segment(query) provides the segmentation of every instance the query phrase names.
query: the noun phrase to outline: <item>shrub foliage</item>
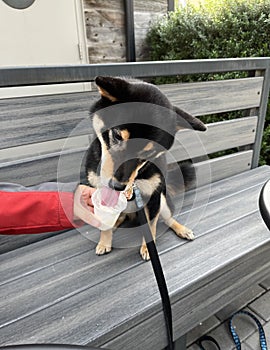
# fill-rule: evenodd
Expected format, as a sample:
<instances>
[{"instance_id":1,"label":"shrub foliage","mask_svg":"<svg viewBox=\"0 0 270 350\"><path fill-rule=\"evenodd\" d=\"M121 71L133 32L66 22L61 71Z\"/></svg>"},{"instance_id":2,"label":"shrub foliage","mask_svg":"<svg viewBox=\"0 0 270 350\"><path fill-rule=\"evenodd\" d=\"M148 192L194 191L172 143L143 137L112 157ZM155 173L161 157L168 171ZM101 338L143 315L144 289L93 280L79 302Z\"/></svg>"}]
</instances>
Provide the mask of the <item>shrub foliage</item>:
<instances>
[{"instance_id":1,"label":"shrub foliage","mask_svg":"<svg viewBox=\"0 0 270 350\"><path fill-rule=\"evenodd\" d=\"M190 3L184 7L179 7L175 12L171 12L152 25L148 33L147 39L149 50L149 58L152 60L166 60L199 59L212 58L270 56L270 0L204 0L203 4L193 5ZM270 164L270 147L269 143L270 135L270 108L268 108L262 145L260 164ZM197 80L205 80L207 76L199 75L195 76L183 77L184 81ZM225 78L225 76L219 76L219 78Z\"/></svg>"}]
</instances>

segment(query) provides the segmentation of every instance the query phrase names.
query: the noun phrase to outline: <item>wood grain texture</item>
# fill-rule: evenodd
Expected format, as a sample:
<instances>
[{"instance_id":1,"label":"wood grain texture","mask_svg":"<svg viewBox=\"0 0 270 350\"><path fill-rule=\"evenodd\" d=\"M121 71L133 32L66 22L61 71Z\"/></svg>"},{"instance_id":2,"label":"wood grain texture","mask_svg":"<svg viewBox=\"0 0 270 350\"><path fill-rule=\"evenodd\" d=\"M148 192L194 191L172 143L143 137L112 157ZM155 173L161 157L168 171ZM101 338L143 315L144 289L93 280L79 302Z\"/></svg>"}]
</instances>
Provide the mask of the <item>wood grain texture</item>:
<instances>
[{"instance_id":1,"label":"wood grain texture","mask_svg":"<svg viewBox=\"0 0 270 350\"><path fill-rule=\"evenodd\" d=\"M269 68L269 58L265 57L254 57L252 58L235 58L213 59L184 60L166 61L154 61L134 62L103 64L79 65L20 67L7 67L1 68L1 74L0 87L23 86L31 85L92 82L97 75L124 76L130 76L138 78L176 75L199 74L244 71L248 72L261 71L263 76ZM267 83L263 95L266 96L268 89Z\"/></svg>"},{"instance_id":2,"label":"wood grain texture","mask_svg":"<svg viewBox=\"0 0 270 350\"><path fill-rule=\"evenodd\" d=\"M3 133L0 142L0 147L4 148L37 142L41 142L65 137L76 128L78 124L89 116L89 109L91 104L98 96L96 92L81 93L34 97L0 100L0 126ZM232 108L237 109L253 107L259 105L260 99L259 95L262 77L248 79L251 83L247 85L246 80L233 81L211 82L206 86L209 83L181 84L173 85L173 87L162 88L172 102L174 102L177 94L177 104L182 108L196 115L196 109L200 106L200 115L210 112L209 108L212 108L211 113L217 112L217 107L220 112L222 108L227 111ZM239 96L239 91L245 95L246 98ZM190 98L192 90L192 101ZM207 111L203 108L205 104ZM86 132L81 129L81 133Z\"/></svg>"},{"instance_id":3,"label":"wood grain texture","mask_svg":"<svg viewBox=\"0 0 270 350\"><path fill-rule=\"evenodd\" d=\"M92 137L92 128L89 128L89 135L72 136L72 133L70 137L55 140L51 140L46 142L38 142L33 144L29 144L15 147L0 149L0 163L4 166L12 165L17 164L24 161L29 161L33 158L41 158L63 154L74 151L83 151L87 149L91 143ZM87 132L87 128L84 128L85 132Z\"/></svg>"},{"instance_id":4,"label":"wood grain texture","mask_svg":"<svg viewBox=\"0 0 270 350\"><path fill-rule=\"evenodd\" d=\"M15 240L13 236L9 235L1 235L0 240L0 254L1 254L15 250L21 247L24 247L33 243L36 242L46 239L55 235L60 234L60 232L50 232L48 233L44 233L32 235L27 234L17 235Z\"/></svg>"},{"instance_id":5,"label":"wood grain texture","mask_svg":"<svg viewBox=\"0 0 270 350\"><path fill-rule=\"evenodd\" d=\"M116 249L110 254L104 257L95 256L92 242L85 242L85 237L70 234L57 236L35 244L37 249L31 252L30 247L21 248L18 261L14 252L2 255L6 263L2 266L1 287L1 296L9 295L0 302L2 325L6 324L1 331L1 344L45 341L103 345L112 349L138 349L146 346L150 349L160 349L165 346L166 338L159 296L150 265L141 262L136 248L130 249ZM175 215L194 227L196 238L194 242L188 243L178 238L169 231L158 238L158 247L161 257L172 300L175 333L176 337L181 336L196 324L198 319L204 319L228 303L251 283L261 278L269 268L270 236L259 215L257 201L260 189L265 181L270 175L270 168L265 166L213 184L214 197L210 197L205 209L200 204L191 210L183 211ZM227 187L231 189L231 194L224 196ZM17 271L11 266L20 266ZM243 181L247 184L243 190ZM193 220L189 219L193 211ZM148 334L147 338L140 335ZM13 271L11 277L8 271Z\"/></svg>"},{"instance_id":6,"label":"wood grain texture","mask_svg":"<svg viewBox=\"0 0 270 350\"><path fill-rule=\"evenodd\" d=\"M11 131L2 138L2 144L12 146L15 142L22 143L22 146L0 149L1 166L0 181L8 181L18 182L27 185L31 185L46 181L54 181L58 178L61 181L79 180L80 168L84 172L83 167L84 157L91 140L92 129L91 122L86 115L87 110L82 113L78 113L78 119L74 118L73 123L69 122L73 115L73 105L77 104L72 99L71 103L66 102L68 114L64 113L56 121L54 114L47 120L32 114L25 120L27 109L23 112L22 118L18 118L15 123L9 124ZM201 133L188 130L179 132L173 147L170 151L167 158L169 163L212 153L218 151L245 145L251 145L254 141L256 131L257 117L248 117L246 118L210 124L209 123L207 132ZM57 103L51 105L47 115L58 105L64 103L62 97L55 97ZM238 168L239 173L244 168L238 164L231 163L230 169ZM22 107L21 103L26 99L22 99L14 109L12 113L14 115L16 109ZM46 99L40 102L44 108ZM13 133L17 135L16 141L12 137ZM36 142L34 146L30 144L35 138ZM229 172L225 172L223 176L227 176ZM68 135L68 138L59 138ZM31 101L31 106L35 103ZM83 113L85 117L81 118ZM235 169L232 174L236 173Z\"/></svg>"},{"instance_id":7,"label":"wood grain texture","mask_svg":"<svg viewBox=\"0 0 270 350\"><path fill-rule=\"evenodd\" d=\"M246 109L259 106L261 98L263 79L263 77L254 77L256 78L251 78L227 80L202 82L198 83L178 84L161 85L160 88L170 99L172 103L178 106L196 116L208 114L219 113L227 111Z\"/></svg>"},{"instance_id":8,"label":"wood grain texture","mask_svg":"<svg viewBox=\"0 0 270 350\"><path fill-rule=\"evenodd\" d=\"M87 149L76 151L63 154L54 154L49 157L48 155L44 155L38 158L33 156L30 160L21 160L21 162L13 163L4 163L0 168L0 181L5 182L9 181L12 182L19 183L25 186L29 186L48 181L57 181L61 182L76 181L85 181L84 161ZM238 152L231 155L216 158L202 162L194 163L198 177L201 179L199 184L202 185L233 175L237 174L250 169L252 159L253 151L244 151L242 152Z\"/></svg>"},{"instance_id":9,"label":"wood grain texture","mask_svg":"<svg viewBox=\"0 0 270 350\"><path fill-rule=\"evenodd\" d=\"M192 130L183 130L177 133L174 144L167 157L169 163L172 162L185 160L207 155L223 150L232 149L236 147L244 146L253 144L255 139L257 121L258 117L246 117L248 118L243 118L210 124L207 125L208 128L206 132L200 132Z\"/></svg>"},{"instance_id":10,"label":"wood grain texture","mask_svg":"<svg viewBox=\"0 0 270 350\"><path fill-rule=\"evenodd\" d=\"M251 164L253 153L253 151L245 151L239 152L233 154L204 161L194 164L196 170L197 176L198 186L214 182L221 179L225 178L247 171L251 168Z\"/></svg>"},{"instance_id":11,"label":"wood grain texture","mask_svg":"<svg viewBox=\"0 0 270 350\"><path fill-rule=\"evenodd\" d=\"M49 181L55 181L64 182L75 181L80 182L84 174L84 157L86 153L86 150L82 151L81 150L77 151L76 150L68 153L45 154L41 156L34 156L28 159L21 159L20 161L8 163L4 163L0 165L0 181L5 182L9 181L12 182L19 183L25 186L29 186Z\"/></svg>"},{"instance_id":12,"label":"wood grain texture","mask_svg":"<svg viewBox=\"0 0 270 350\"><path fill-rule=\"evenodd\" d=\"M2 132L2 136L0 140L0 148L2 149L21 145L41 142L63 138L67 136L76 129L78 134L85 134L86 130L79 129L80 122L86 120L89 116L89 109L92 101L97 98L97 93L85 92L87 93L81 93L58 95L39 96L23 98L0 100L0 127Z\"/></svg>"}]
</instances>

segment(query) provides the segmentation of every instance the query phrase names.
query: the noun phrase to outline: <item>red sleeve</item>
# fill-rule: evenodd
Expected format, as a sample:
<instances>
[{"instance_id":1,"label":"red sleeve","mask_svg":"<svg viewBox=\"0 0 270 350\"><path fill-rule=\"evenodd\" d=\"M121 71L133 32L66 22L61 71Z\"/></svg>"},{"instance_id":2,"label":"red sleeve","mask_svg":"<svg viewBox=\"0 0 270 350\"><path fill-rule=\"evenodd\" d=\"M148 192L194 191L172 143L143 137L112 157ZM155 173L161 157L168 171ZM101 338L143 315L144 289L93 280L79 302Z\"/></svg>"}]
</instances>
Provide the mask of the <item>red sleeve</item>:
<instances>
[{"instance_id":1,"label":"red sleeve","mask_svg":"<svg viewBox=\"0 0 270 350\"><path fill-rule=\"evenodd\" d=\"M73 214L73 192L56 192L58 191L46 192L35 191L27 192L10 192L0 191L0 234L20 234L37 233L57 231L77 226L72 222Z\"/></svg>"}]
</instances>

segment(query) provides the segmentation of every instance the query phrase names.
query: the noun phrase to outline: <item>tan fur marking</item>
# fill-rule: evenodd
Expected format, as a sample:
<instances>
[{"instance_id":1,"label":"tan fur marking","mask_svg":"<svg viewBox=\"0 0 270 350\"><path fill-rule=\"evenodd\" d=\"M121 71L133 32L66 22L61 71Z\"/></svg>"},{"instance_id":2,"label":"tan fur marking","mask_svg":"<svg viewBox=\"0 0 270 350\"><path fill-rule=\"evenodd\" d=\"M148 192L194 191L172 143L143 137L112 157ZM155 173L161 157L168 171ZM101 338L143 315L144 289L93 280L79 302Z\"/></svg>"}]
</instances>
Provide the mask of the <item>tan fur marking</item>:
<instances>
[{"instance_id":1,"label":"tan fur marking","mask_svg":"<svg viewBox=\"0 0 270 350\"><path fill-rule=\"evenodd\" d=\"M114 166L112 158L110 154L107 149L106 145L103 142L102 145L102 151L101 170L101 178L109 180L112 177L113 173Z\"/></svg>"},{"instance_id":2,"label":"tan fur marking","mask_svg":"<svg viewBox=\"0 0 270 350\"><path fill-rule=\"evenodd\" d=\"M122 130L121 129L120 133L123 140L126 141L129 139L130 135L129 131L126 129Z\"/></svg>"},{"instance_id":3,"label":"tan fur marking","mask_svg":"<svg viewBox=\"0 0 270 350\"><path fill-rule=\"evenodd\" d=\"M91 171L89 171L88 174L87 178L89 183L92 185L90 186L97 187L100 181L98 174L97 176L95 172Z\"/></svg>"},{"instance_id":4,"label":"tan fur marking","mask_svg":"<svg viewBox=\"0 0 270 350\"><path fill-rule=\"evenodd\" d=\"M150 223L149 218L149 213L147 209L148 208L145 208L145 212L149 226L150 226L150 228L154 242L156 241L156 234L157 224L159 216L159 212L157 215ZM140 250L140 254L143 260L147 261L151 259L150 258L148 250L146 244L144 237L142 243Z\"/></svg>"},{"instance_id":5,"label":"tan fur marking","mask_svg":"<svg viewBox=\"0 0 270 350\"><path fill-rule=\"evenodd\" d=\"M145 162L141 164L132 172L132 173L129 179L129 182L127 183L133 184L135 180L136 176L137 178L138 172L145 164Z\"/></svg>"},{"instance_id":6,"label":"tan fur marking","mask_svg":"<svg viewBox=\"0 0 270 350\"><path fill-rule=\"evenodd\" d=\"M101 231L100 234L100 239L98 244L96 247L96 254L98 255L102 255L110 252L112 248L112 230L109 230L105 231Z\"/></svg>"},{"instance_id":7,"label":"tan fur marking","mask_svg":"<svg viewBox=\"0 0 270 350\"><path fill-rule=\"evenodd\" d=\"M126 197L128 200L131 199L132 195L133 195L133 185L136 178L138 174L138 171L143 167L145 163L142 163L133 171L130 177L126 186L125 193Z\"/></svg>"},{"instance_id":8,"label":"tan fur marking","mask_svg":"<svg viewBox=\"0 0 270 350\"><path fill-rule=\"evenodd\" d=\"M93 126L96 132L96 133L100 135L101 131L101 130L104 126L104 123L100 117L96 114L94 114L93 119Z\"/></svg>"},{"instance_id":9,"label":"tan fur marking","mask_svg":"<svg viewBox=\"0 0 270 350\"><path fill-rule=\"evenodd\" d=\"M193 233L190 229L183 225L182 225L176 221L176 220L172 218L169 226L176 234L178 236L182 238L189 239L187 240L192 240L195 238Z\"/></svg>"},{"instance_id":10,"label":"tan fur marking","mask_svg":"<svg viewBox=\"0 0 270 350\"><path fill-rule=\"evenodd\" d=\"M177 236L190 240L194 240L194 236L193 231L177 222L172 216L171 210L168 206L165 196L162 193L161 198L161 207L160 214L161 216L164 220L166 224L167 225L175 232Z\"/></svg>"},{"instance_id":11,"label":"tan fur marking","mask_svg":"<svg viewBox=\"0 0 270 350\"><path fill-rule=\"evenodd\" d=\"M152 194L160 184L160 177L157 173L156 175L154 175L150 178L146 180L140 179L141 180L136 180L136 183L142 192L142 193L146 195L151 196Z\"/></svg>"},{"instance_id":12,"label":"tan fur marking","mask_svg":"<svg viewBox=\"0 0 270 350\"><path fill-rule=\"evenodd\" d=\"M155 147L154 146L153 142L149 142L143 149L143 151L147 151L146 152L151 150Z\"/></svg>"},{"instance_id":13,"label":"tan fur marking","mask_svg":"<svg viewBox=\"0 0 270 350\"><path fill-rule=\"evenodd\" d=\"M102 96L108 99L112 102L116 102L117 100L118 99L108 93L106 90L100 87L98 87L99 92L101 95Z\"/></svg>"}]
</instances>

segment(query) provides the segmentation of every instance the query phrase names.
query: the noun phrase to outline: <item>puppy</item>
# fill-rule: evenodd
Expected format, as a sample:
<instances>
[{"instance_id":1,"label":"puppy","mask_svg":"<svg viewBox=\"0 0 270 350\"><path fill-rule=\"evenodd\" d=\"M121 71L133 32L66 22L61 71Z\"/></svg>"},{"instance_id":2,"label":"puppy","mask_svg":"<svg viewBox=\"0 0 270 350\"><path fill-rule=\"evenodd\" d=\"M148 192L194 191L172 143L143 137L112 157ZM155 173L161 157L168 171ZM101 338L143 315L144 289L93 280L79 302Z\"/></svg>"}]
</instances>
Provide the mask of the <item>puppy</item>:
<instances>
[{"instance_id":1,"label":"puppy","mask_svg":"<svg viewBox=\"0 0 270 350\"><path fill-rule=\"evenodd\" d=\"M116 225L120 225L125 219L127 215L136 219L136 209L132 187L135 182L145 201L145 211L154 241L156 236L156 225L160 215L168 226L180 237L190 240L194 239L193 232L176 221L172 216L172 210L166 189L166 151L171 148L177 131L184 128L193 128L194 130L205 131L206 127L200 120L172 105L166 96L154 85L137 80L129 80L120 78L99 76L95 80L101 98L93 104L90 111L95 134L95 138L89 148L86 159L86 175L90 186L97 187L101 184L117 191L125 191L128 201L128 209L121 214ZM111 252L112 246L112 230L101 231L100 240L96 248L96 254L100 255ZM144 239L140 249L141 258L149 261L149 254Z\"/></svg>"}]
</instances>

